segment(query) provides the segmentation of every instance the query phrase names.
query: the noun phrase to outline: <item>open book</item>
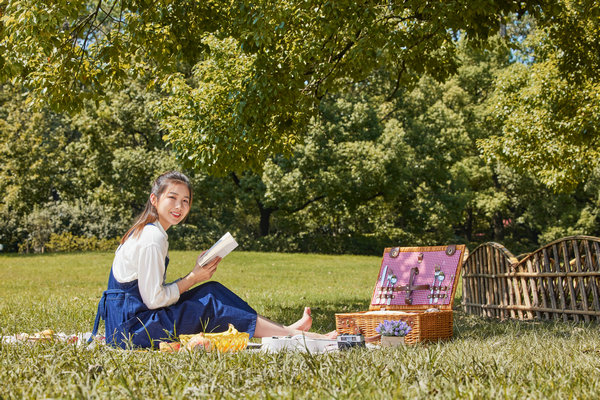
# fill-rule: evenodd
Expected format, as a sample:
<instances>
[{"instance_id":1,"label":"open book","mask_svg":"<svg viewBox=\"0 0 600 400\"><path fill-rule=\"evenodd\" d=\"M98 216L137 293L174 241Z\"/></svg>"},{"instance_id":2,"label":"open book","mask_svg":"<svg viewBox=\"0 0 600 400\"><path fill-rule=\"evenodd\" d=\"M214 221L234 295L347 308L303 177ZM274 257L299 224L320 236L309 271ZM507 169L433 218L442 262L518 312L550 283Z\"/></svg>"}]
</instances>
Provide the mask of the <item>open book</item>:
<instances>
[{"instance_id":1,"label":"open book","mask_svg":"<svg viewBox=\"0 0 600 400\"><path fill-rule=\"evenodd\" d=\"M229 232L228 232L220 238L209 250L205 252L199 262L200 266L204 266L214 258L219 257L223 258L238 246L238 244Z\"/></svg>"}]
</instances>

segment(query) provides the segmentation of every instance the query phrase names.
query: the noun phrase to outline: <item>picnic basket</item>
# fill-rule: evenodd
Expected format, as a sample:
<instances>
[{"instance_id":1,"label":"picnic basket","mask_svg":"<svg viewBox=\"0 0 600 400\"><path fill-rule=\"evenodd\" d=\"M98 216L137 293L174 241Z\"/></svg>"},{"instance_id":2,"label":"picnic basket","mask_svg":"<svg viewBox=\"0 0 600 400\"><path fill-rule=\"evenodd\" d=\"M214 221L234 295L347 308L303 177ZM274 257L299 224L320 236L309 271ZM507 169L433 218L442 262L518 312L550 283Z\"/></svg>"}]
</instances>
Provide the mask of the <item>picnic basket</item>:
<instances>
[{"instance_id":1,"label":"picnic basket","mask_svg":"<svg viewBox=\"0 0 600 400\"><path fill-rule=\"evenodd\" d=\"M405 338L405 343L410 344L447 339L451 338L453 333L453 313L452 308L457 284L466 250L465 245L451 245L447 246L413 247L397 247L385 249L368 311L335 314L337 333L355 334L360 333L368 338L377 336L376 327L385 320L404 320L412 329Z\"/></svg>"}]
</instances>

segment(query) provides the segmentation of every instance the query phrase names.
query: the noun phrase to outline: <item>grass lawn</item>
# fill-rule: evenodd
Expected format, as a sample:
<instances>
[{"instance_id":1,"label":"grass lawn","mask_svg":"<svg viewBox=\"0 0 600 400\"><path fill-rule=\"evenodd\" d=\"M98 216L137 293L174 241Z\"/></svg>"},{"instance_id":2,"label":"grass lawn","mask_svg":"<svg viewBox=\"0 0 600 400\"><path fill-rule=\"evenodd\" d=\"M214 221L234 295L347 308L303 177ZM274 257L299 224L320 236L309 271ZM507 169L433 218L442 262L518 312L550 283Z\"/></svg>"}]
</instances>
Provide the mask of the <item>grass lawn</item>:
<instances>
[{"instance_id":1,"label":"grass lawn","mask_svg":"<svg viewBox=\"0 0 600 400\"><path fill-rule=\"evenodd\" d=\"M267 354L251 351L234 354L196 353L170 354L114 350L105 347L87 348L65 343L25 345L0 344L0 398L310 398L540 398L598 398L600 394L600 330L597 325L546 323L497 322L466 315L456 308L453 340L447 342L378 350L363 349L320 355L297 353ZM237 251L223 261L214 277L244 298L261 314L285 324L296 321L305 305L312 306L315 331L326 332L335 329L335 312L366 310L381 261L376 257L257 253ZM0 255L0 334L7 335L23 332L31 333L50 328L58 332L73 333L91 331L98 299L105 288L112 257L109 252L34 256ZM190 252L172 252L168 279L172 280L187 273L197 254Z\"/></svg>"}]
</instances>

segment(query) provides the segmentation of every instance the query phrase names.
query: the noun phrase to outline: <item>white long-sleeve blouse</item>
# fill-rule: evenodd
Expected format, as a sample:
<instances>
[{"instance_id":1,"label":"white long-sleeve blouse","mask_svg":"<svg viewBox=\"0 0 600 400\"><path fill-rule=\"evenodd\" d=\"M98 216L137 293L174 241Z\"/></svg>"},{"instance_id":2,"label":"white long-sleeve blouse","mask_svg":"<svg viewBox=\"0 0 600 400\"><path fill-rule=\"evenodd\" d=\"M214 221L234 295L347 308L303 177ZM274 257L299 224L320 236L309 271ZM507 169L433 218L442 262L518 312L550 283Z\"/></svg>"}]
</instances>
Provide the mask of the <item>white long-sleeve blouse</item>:
<instances>
[{"instance_id":1,"label":"white long-sleeve blouse","mask_svg":"<svg viewBox=\"0 0 600 400\"><path fill-rule=\"evenodd\" d=\"M165 260L168 254L168 235L159 222L146 225L138 237L131 237L116 249L112 268L115 279L121 283L131 282L137 279L140 293L144 303L150 310L171 305L177 302L180 296L176 282L165 284L166 272Z\"/></svg>"}]
</instances>

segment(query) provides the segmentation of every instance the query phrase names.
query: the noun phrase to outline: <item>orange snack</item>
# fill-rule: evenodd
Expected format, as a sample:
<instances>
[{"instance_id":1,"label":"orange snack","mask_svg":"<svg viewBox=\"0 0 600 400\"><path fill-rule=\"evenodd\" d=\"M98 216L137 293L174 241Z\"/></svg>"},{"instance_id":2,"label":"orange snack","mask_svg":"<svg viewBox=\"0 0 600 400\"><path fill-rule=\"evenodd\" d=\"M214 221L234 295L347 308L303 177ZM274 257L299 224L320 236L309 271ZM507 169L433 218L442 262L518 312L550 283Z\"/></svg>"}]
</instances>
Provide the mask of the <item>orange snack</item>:
<instances>
[{"instance_id":1,"label":"orange snack","mask_svg":"<svg viewBox=\"0 0 600 400\"><path fill-rule=\"evenodd\" d=\"M210 340L206 337L205 337L203 333L198 334L194 335L188 340L186 344L186 348L190 350L201 350L210 351L212 348L212 344Z\"/></svg>"},{"instance_id":2,"label":"orange snack","mask_svg":"<svg viewBox=\"0 0 600 400\"><path fill-rule=\"evenodd\" d=\"M180 350L181 346L181 343L177 342L160 342L159 345L159 350L162 352L171 352L169 353L181 351Z\"/></svg>"}]
</instances>

